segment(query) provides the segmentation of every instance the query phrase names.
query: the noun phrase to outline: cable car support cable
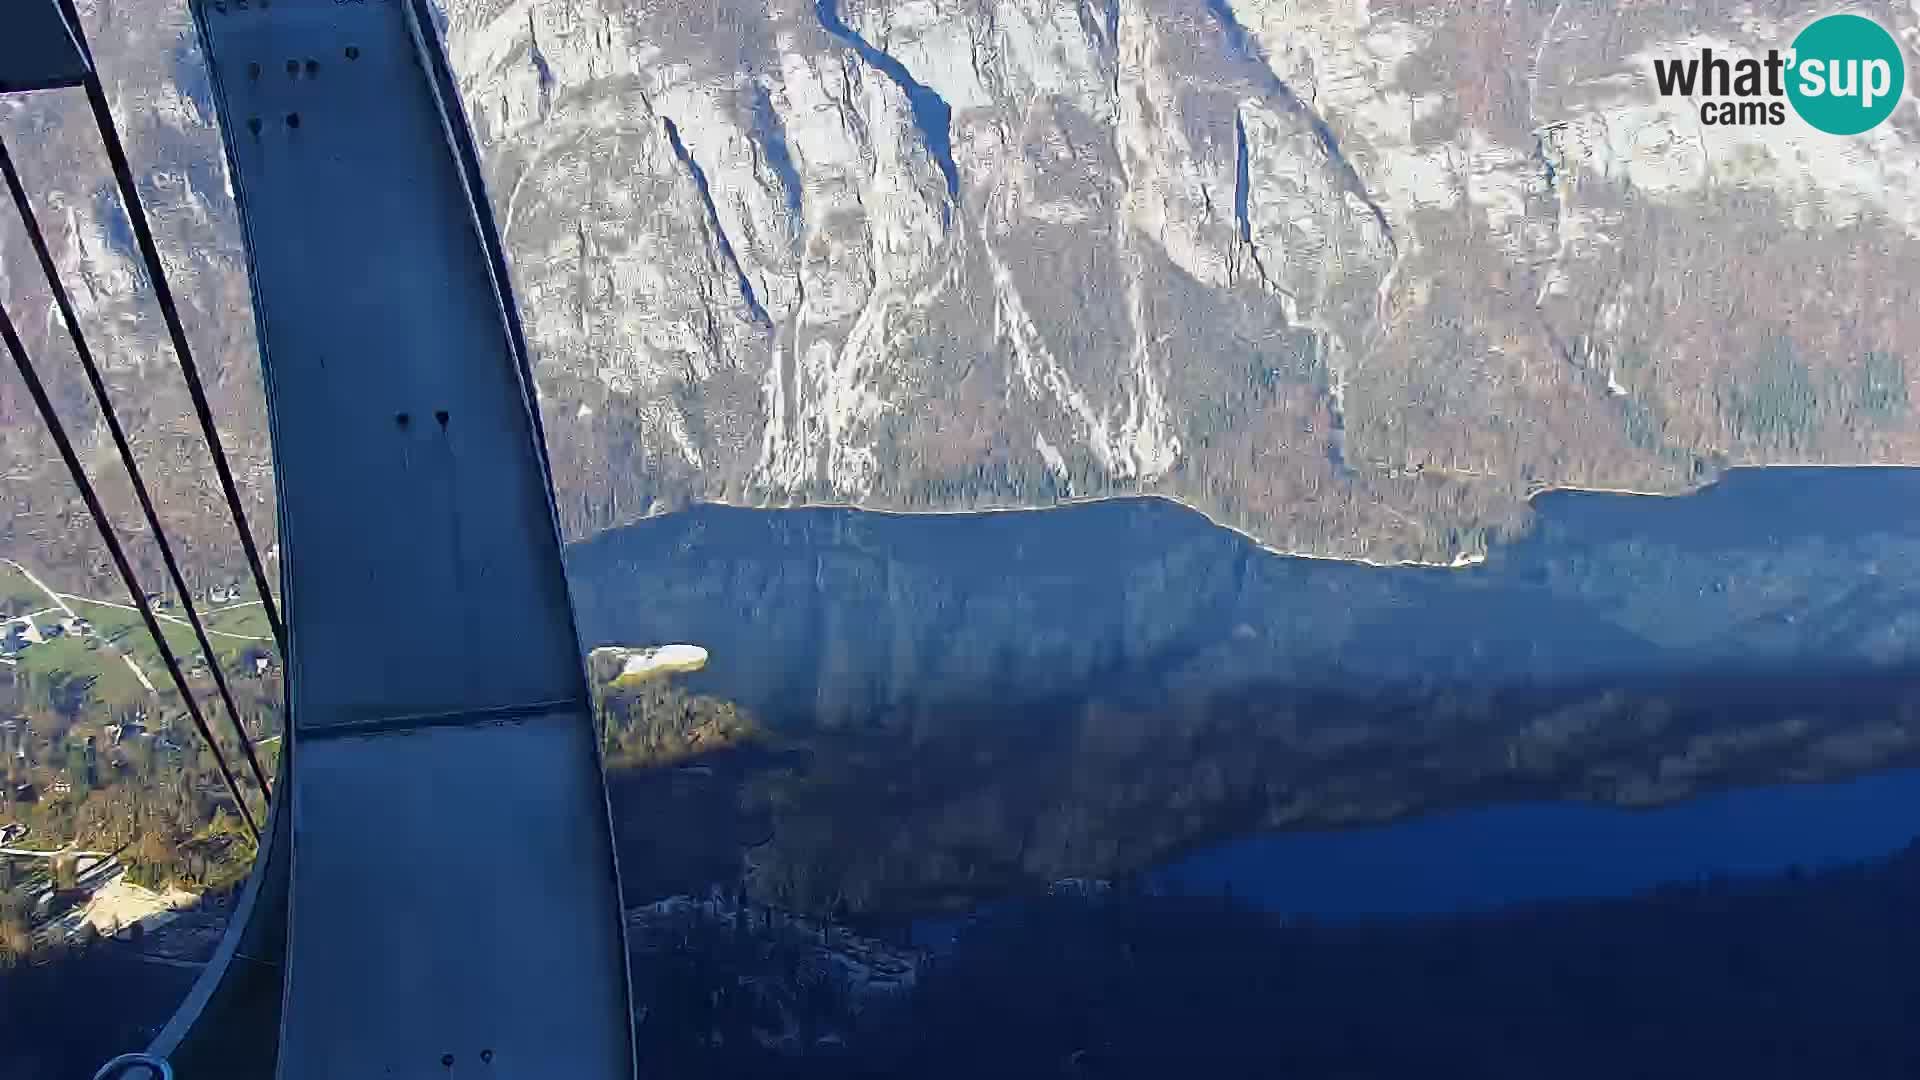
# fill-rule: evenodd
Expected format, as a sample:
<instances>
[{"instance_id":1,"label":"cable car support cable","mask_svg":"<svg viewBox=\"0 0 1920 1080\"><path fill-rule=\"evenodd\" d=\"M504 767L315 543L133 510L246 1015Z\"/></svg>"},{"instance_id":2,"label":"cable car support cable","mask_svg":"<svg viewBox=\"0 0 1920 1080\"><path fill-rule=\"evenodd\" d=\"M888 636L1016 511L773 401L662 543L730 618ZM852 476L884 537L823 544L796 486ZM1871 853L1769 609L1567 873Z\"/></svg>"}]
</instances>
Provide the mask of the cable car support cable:
<instances>
[{"instance_id":1,"label":"cable car support cable","mask_svg":"<svg viewBox=\"0 0 1920 1080\"><path fill-rule=\"evenodd\" d=\"M0 169L88 381L132 484L133 490L226 709L253 778L263 795L270 795L270 787L214 649L184 577L97 364L87 344L72 304L4 140L0 140Z\"/></svg>"},{"instance_id":2,"label":"cable car support cable","mask_svg":"<svg viewBox=\"0 0 1920 1080\"><path fill-rule=\"evenodd\" d=\"M216 764L242 818L257 844L262 836L233 772L222 754L126 556L117 535L33 365L10 317L0 308L0 337L5 343L45 425L80 492L99 533L151 636L200 736L213 752Z\"/></svg>"},{"instance_id":3,"label":"cable car support cable","mask_svg":"<svg viewBox=\"0 0 1920 1080\"><path fill-rule=\"evenodd\" d=\"M83 86L120 193L122 203L141 253L216 473L274 637L282 657L287 655L286 633L236 485L166 276L161 258L136 187L133 174L84 35L76 34L78 45L88 60ZM60 7L72 28L83 25L72 0L59 0Z\"/></svg>"}]
</instances>

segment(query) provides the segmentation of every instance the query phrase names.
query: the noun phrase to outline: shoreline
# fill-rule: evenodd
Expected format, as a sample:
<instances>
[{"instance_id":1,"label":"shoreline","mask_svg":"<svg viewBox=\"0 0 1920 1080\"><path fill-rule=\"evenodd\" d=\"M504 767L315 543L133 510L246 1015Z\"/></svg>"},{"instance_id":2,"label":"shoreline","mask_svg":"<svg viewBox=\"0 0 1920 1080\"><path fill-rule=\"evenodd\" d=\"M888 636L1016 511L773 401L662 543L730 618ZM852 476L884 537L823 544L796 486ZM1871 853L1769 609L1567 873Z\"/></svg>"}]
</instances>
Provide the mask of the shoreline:
<instances>
[{"instance_id":1,"label":"shoreline","mask_svg":"<svg viewBox=\"0 0 1920 1080\"><path fill-rule=\"evenodd\" d=\"M1491 551L1462 552L1449 561L1407 559L1388 561L1366 557L1280 549L1239 527L1221 521L1203 509L1178 496L1159 492L1133 492L1107 495L1070 497L1047 505L994 505L954 509L907 510L815 501L755 504L726 499L697 499L684 506L669 510L650 510L629 524L663 518L707 506L756 511L804 510L832 510L898 517L929 517L1027 513L1072 509L1103 503L1134 499L1151 499L1169 503L1200 516L1212 526L1234 534L1266 554L1286 558L1345 563L1383 569L1467 569L1487 563ZM1568 483L1546 485L1527 493L1524 500L1529 506L1540 496L1558 491L1666 499L1692 497L1719 484L1734 473L1797 469L1904 469L1920 472L1920 463L1831 463L1772 462L1731 466L1706 483L1678 491L1668 492Z\"/></svg>"}]
</instances>

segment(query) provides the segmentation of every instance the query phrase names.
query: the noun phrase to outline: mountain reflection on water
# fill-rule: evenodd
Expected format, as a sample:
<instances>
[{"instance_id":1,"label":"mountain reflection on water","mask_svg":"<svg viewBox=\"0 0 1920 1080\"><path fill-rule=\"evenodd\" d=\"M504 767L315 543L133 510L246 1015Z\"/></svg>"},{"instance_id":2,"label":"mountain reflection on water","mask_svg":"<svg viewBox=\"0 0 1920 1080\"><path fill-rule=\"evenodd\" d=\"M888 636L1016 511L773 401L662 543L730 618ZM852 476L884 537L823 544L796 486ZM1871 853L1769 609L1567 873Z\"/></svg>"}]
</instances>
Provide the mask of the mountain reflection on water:
<instances>
[{"instance_id":1,"label":"mountain reflection on water","mask_svg":"<svg viewBox=\"0 0 1920 1080\"><path fill-rule=\"evenodd\" d=\"M772 511L707 507L646 521L573 548L569 562L582 638L590 645L692 641L712 650L711 664L680 687L740 704L763 736L696 769L615 775L616 815L645 817L646 859L624 859L640 897L696 887L747 861L759 897L800 908L902 913L957 907L1069 877L1108 877L1162 864L1204 844L1264 829L1348 825L1473 804L1576 799L1649 807L1713 788L1839 778L1920 758L1920 469L1738 470L1702 493L1670 499L1563 491L1537 497L1535 529L1471 569L1387 568L1278 556L1161 499L1122 500L1040 512L920 517L818 509Z\"/></svg>"}]
</instances>

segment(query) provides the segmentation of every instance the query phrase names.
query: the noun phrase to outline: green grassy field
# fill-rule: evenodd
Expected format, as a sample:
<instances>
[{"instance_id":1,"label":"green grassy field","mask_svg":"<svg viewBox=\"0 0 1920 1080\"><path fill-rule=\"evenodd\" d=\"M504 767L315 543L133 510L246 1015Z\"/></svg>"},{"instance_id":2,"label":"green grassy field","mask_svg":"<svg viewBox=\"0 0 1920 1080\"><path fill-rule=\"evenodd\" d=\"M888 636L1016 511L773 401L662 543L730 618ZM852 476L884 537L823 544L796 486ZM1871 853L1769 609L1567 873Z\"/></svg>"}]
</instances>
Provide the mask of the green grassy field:
<instances>
[{"instance_id":1,"label":"green grassy field","mask_svg":"<svg viewBox=\"0 0 1920 1080\"><path fill-rule=\"evenodd\" d=\"M66 605L93 625L92 636L50 638L20 654L16 670L38 678L64 673L70 678L89 681L89 695L99 703L111 707L141 702L147 694L120 654L130 655L158 688L168 684L160 654L138 612L125 604L63 596ZM202 615L213 644L216 662L229 671L238 669L247 651L273 645L263 608L257 603L231 606ZM0 563L0 610L22 613L55 607L56 603L14 568ZM199 650L191 628L177 609L157 611L168 644L183 663L190 665ZM43 633L60 620L57 612L35 619Z\"/></svg>"},{"instance_id":2,"label":"green grassy field","mask_svg":"<svg viewBox=\"0 0 1920 1080\"><path fill-rule=\"evenodd\" d=\"M0 563L0 612L25 613L47 606L49 602L43 593L11 566Z\"/></svg>"},{"instance_id":3,"label":"green grassy field","mask_svg":"<svg viewBox=\"0 0 1920 1080\"><path fill-rule=\"evenodd\" d=\"M61 637L34 646L20 656L18 669L37 677L49 677L64 672L69 678L90 681L89 696L102 704L113 707L137 704L149 696L119 655L98 643L79 638Z\"/></svg>"},{"instance_id":4,"label":"green grassy field","mask_svg":"<svg viewBox=\"0 0 1920 1080\"><path fill-rule=\"evenodd\" d=\"M158 650L147 633L138 612L104 603L67 598L67 602L79 614L93 623L94 633L122 651L131 654L152 679L159 680L164 670ZM232 669L248 650L273 645L266 631L264 615L257 606L202 616L222 668ZM158 612L168 644L183 662L198 654L198 646L190 625L177 612ZM256 620L260 631L257 635L253 631Z\"/></svg>"},{"instance_id":5,"label":"green grassy field","mask_svg":"<svg viewBox=\"0 0 1920 1080\"><path fill-rule=\"evenodd\" d=\"M203 620L208 629L229 634L245 635L256 639L263 644L271 644L271 630L262 605L255 601L240 607L232 607L211 613L203 613Z\"/></svg>"}]
</instances>

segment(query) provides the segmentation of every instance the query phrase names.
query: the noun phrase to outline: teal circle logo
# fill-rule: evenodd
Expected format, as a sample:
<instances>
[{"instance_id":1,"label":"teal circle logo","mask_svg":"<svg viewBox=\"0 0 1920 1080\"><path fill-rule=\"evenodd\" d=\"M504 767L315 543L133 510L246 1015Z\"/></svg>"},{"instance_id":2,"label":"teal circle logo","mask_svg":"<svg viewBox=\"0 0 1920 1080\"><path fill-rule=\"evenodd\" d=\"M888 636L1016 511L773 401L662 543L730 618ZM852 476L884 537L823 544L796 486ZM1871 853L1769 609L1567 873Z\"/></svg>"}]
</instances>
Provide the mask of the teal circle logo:
<instances>
[{"instance_id":1,"label":"teal circle logo","mask_svg":"<svg viewBox=\"0 0 1920 1080\"><path fill-rule=\"evenodd\" d=\"M1812 126L1829 134L1850 135L1867 131L1887 119L1900 101L1904 88L1904 58L1895 39L1877 23L1859 15L1839 14L1822 17L1805 27L1794 40L1788 94L1795 113Z\"/></svg>"}]
</instances>

